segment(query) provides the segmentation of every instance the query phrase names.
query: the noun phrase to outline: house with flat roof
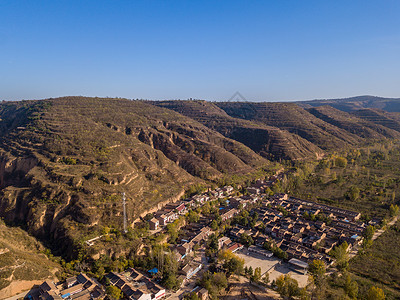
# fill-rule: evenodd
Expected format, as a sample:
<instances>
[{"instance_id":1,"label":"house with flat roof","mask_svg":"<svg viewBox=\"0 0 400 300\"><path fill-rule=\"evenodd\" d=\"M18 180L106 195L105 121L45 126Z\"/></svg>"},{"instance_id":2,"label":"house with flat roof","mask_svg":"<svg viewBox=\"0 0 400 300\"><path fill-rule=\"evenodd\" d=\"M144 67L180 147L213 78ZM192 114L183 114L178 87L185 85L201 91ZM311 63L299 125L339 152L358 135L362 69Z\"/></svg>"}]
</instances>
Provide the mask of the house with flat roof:
<instances>
[{"instance_id":1,"label":"house with flat roof","mask_svg":"<svg viewBox=\"0 0 400 300\"><path fill-rule=\"evenodd\" d=\"M110 273L105 276L110 279L110 283L116 286L121 289L126 299L135 300L156 300L162 298L165 294L165 289L160 286L147 277L132 268L128 268L125 272L121 273ZM118 280L114 280L116 276Z\"/></svg>"},{"instance_id":2,"label":"house with flat roof","mask_svg":"<svg viewBox=\"0 0 400 300\"><path fill-rule=\"evenodd\" d=\"M244 246L242 244L238 243L233 243L226 249L232 252L233 253L242 249L243 249Z\"/></svg>"},{"instance_id":3,"label":"house with flat roof","mask_svg":"<svg viewBox=\"0 0 400 300\"><path fill-rule=\"evenodd\" d=\"M186 279L189 279L197 273L202 268L202 264L200 263L196 263L192 262L187 264L182 268L181 272L186 276Z\"/></svg>"},{"instance_id":4,"label":"house with flat roof","mask_svg":"<svg viewBox=\"0 0 400 300\"><path fill-rule=\"evenodd\" d=\"M238 212L238 210L233 208L234 209L231 209L225 213L221 215L222 221L226 221L226 220L231 218L237 214Z\"/></svg>"},{"instance_id":5,"label":"house with flat roof","mask_svg":"<svg viewBox=\"0 0 400 300\"><path fill-rule=\"evenodd\" d=\"M167 225L168 221L168 217L163 213L161 214L155 218L159 221L159 225L163 226Z\"/></svg>"},{"instance_id":6,"label":"house with flat roof","mask_svg":"<svg viewBox=\"0 0 400 300\"><path fill-rule=\"evenodd\" d=\"M226 248L229 244L231 244L232 241L231 240L229 237L224 236L218 239L218 249Z\"/></svg>"},{"instance_id":7,"label":"house with flat roof","mask_svg":"<svg viewBox=\"0 0 400 300\"><path fill-rule=\"evenodd\" d=\"M154 218L153 217L150 221L149 219L149 226L150 230L158 230L160 223L158 219Z\"/></svg>"},{"instance_id":8,"label":"house with flat roof","mask_svg":"<svg viewBox=\"0 0 400 300\"><path fill-rule=\"evenodd\" d=\"M40 290L44 293L50 291L54 290L53 291L57 290L57 289L53 281L49 280L47 280L43 282L39 287Z\"/></svg>"},{"instance_id":9,"label":"house with flat roof","mask_svg":"<svg viewBox=\"0 0 400 300\"><path fill-rule=\"evenodd\" d=\"M208 294L208 290L204 288L201 289L197 292L197 296L202 300L207 300L209 296Z\"/></svg>"}]
</instances>

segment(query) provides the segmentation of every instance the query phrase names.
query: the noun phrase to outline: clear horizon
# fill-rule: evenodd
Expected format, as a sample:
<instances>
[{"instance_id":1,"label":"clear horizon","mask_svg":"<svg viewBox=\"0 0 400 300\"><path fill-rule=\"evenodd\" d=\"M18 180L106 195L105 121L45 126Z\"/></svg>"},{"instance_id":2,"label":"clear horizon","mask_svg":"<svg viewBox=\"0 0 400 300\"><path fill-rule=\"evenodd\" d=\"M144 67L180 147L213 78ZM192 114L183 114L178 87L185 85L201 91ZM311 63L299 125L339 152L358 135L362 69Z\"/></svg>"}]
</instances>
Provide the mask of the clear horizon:
<instances>
[{"instance_id":1,"label":"clear horizon","mask_svg":"<svg viewBox=\"0 0 400 300\"><path fill-rule=\"evenodd\" d=\"M202 99L210 101L227 101L237 90L249 101L291 101L342 98L364 95L393 98L400 98L400 17L400 2L392 0L378 1L261 1L88 1L42 1L38 2L5 0L0 3L0 100L42 99L69 96L118 97L132 99L164 100L169 99Z\"/></svg>"},{"instance_id":2,"label":"clear horizon","mask_svg":"<svg viewBox=\"0 0 400 300\"><path fill-rule=\"evenodd\" d=\"M195 98L179 99L158 99L136 98L131 98L115 96L105 96L83 95L62 95L60 96L43 98L29 99L10 99L8 100L4 99L0 99L0 101L34 101L41 100L54 99L68 97L82 97L86 98L123 99L135 101L196 101L221 102L301 102L333 100L343 100L355 98L360 97L374 97L382 99L395 100L400 100L400 97L384 97L372 95L362 95L354 96L339 98L321 98L315 99L285 100L264 100L240 99L241 98L235 99L222 99L218 100L200 99Z\"/></svg>"}]
</instances>

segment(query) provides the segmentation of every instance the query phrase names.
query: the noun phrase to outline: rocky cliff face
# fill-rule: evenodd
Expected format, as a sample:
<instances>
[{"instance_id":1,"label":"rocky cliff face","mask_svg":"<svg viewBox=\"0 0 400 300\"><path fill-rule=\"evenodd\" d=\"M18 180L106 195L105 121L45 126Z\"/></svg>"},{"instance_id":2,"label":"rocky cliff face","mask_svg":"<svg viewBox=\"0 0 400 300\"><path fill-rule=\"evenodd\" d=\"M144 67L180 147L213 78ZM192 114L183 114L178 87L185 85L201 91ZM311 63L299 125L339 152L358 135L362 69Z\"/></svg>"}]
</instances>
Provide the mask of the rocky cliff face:
<instances>
[{"instance_id":1,"label":"rocky cliff face","mask_svg":"<svg viewBox=\"0 0 400 300\"><path fill-rule=\"evenodd\" d=\"M23 180L25 177L33 167L37 166L38 162L35 157L27 157L11 158L6 156L0 156L0 189L10 185L18 185L23 184Z\"/></svg>"}]
</instances>

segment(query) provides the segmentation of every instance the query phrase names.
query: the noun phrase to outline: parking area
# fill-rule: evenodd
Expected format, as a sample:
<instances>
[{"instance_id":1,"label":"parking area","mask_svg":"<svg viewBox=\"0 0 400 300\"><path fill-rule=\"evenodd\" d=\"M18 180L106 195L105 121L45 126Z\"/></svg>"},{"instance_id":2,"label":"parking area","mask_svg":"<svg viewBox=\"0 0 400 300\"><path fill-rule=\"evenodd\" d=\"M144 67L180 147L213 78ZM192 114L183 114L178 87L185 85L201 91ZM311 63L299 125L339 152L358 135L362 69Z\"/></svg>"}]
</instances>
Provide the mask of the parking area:
<instances>
[{"instance_id":1,"label":"parking area","mask_svg":"<svg viewBox=\"0 0 400 300\"><path fill-rule=\"evenodd\" d=\"M262 277L268 271L270 281L275 280L281 275L291 274L289 275L298 281L300 287L306 286L308 281L308 276L294 271L289 268L289 264L284 262L279 259L275 257L270 258L253 253L248 251L245 248L235 253L241 258L245 259L245 266L254 268L260 267L261 269Z\"/></svg>"},{"instance_id":2,"label":"parking area","mask_svg":"<svg viewBox=\"0 0 400 300\"><path fill-rule=\"evenodd\" d=\"M308 281L308 276L292 270L289 268L289 264L282 262L281 264L277 264L274 269L269 272L269 275L270 281L275 280L280 276L283 275L290 274L290 276L298 281L299 285L299 287L304 287L307 285Z\"/></svg>"},{"instance_id":3,"label":"parking area","mask_svg":"<svg viewBox=\"0 0 400 300\"><path fill-rule=\"evenodd\" d=\"M241 258L245 259L245 266L250 267L250 265L254 271L256 267L260 267L262 275L263 275L267 272L273 269L275 265L279 264L282 261L274 257L269 258L255 253L250 252L245 248L235 253L236 254Z\"/></svg>"}]
</instances>

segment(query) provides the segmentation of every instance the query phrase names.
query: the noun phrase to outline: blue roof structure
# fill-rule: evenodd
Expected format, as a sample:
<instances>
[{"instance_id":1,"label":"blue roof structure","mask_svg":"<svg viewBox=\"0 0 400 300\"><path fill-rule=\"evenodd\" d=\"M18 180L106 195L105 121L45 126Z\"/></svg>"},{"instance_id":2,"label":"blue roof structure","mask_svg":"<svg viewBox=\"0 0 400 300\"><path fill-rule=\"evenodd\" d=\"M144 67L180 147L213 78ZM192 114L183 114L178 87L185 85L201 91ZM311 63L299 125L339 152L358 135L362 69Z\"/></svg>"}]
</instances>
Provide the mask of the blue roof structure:
<instances>
[{"instance_id":1,"label":"blue roof structure","mask_svg":"<svg viewBox=\"0 0 400 300\"><path fill-rule=\"evenodd\" d=\"M148 271L148 272L153 275L158 273L158 269L156 268L154 268Z\"/></svg>"}]
</instances>

